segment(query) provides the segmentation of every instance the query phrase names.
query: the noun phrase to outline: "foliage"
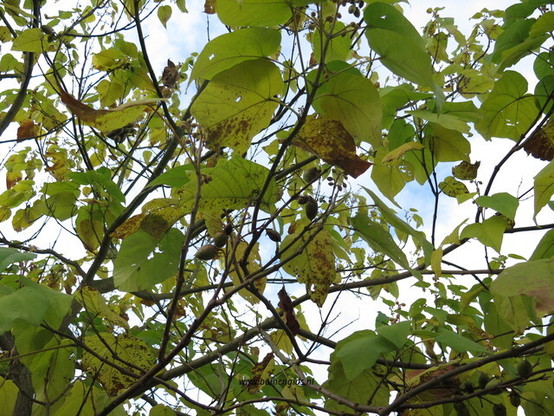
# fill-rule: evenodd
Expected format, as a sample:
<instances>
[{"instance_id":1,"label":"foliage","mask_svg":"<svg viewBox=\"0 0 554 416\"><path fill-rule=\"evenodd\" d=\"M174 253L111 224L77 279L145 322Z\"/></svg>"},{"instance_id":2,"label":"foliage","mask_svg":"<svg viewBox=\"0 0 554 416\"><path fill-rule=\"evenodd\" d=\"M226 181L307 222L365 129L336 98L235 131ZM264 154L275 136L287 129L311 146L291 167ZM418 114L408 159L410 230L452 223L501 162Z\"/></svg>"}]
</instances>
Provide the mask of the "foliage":
<instances>
[{"instance_id":1,"label":"foliage","mask_svg":"<svg viewBox=\"0 0 554 416\"><path fill-rule=\"evenodd\" d=\"M468 36L439 8L428 10L429 21L421 32L403 13L404 2L316 0L207 0L202 6L215 36L188 57L163 56L164 68L155 64L163 50L152 43L151 34L183 25L199 5L178 0L89 0L70 4L49 0L8 0L0 3L0 128L5 188L0 194L0 389L1 415L263 415L328 414L431 415L550 414L554 408L553 368L554 348L554 225L544 220L553 207L554 11L547 0L524 0L503 10L483 10L473 15L473 29ZM357 307L365 314L353 324L338 318ZM514 250L505 248L510 235L526 241ZM423 200L425 212L417 213L418 199Z\"/></svg>"}]
</instances>

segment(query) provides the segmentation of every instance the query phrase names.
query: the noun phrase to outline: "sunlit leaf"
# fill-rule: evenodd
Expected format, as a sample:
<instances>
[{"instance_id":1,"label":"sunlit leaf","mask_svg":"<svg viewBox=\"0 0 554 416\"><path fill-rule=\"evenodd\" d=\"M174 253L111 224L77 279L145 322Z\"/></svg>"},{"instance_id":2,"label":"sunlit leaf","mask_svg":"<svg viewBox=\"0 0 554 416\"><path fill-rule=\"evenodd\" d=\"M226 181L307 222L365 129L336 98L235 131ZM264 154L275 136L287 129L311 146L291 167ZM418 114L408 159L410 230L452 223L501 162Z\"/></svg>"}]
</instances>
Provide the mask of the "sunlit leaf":
<instances>
[{"instance_id":1,"label":"sunlit leaf","mask_svg":"<svg viewBox=\"0 0 554 416\"><path fill-rule=\"evenodd\" d=\"M280 32L274 29L258 28L244 28L220 36L214 39L207 44L199 55L191 72L191 79L195 79L200 78L210 80L216 75L241 63L250 60L254 60L272 55L277 51L280 45L281 37Z\"/></svg>"},{"instance_id":2,"label":"sunlit leaf","mask_svg":"<svg viewBox=\"0 0 554 416\"><path fill-rule=\"evenodd\" d=\"M18 36L13 40L12 50L19 51L39 53L46 49L47 43L46 37L42 30L38 28L30 28L32 29L27 29L18 34Z\"/></svg>"},{"instance_id":3,"label":"sunlit leaf","mask_svg":"<svg viewBox=\"0 0 554 416\"><path fill-rule=\"evenodd\" d=\"M493 216L488 218L481 223L470 224L464 228L459 238L476 238L485 245L493 248L499 253L501 248L505 229L506 231L507 225L506 220L499 216Z\"/></svg>"},{"instance_id":4,"label":"sunlit leaf","mask_svg":"<svg viewBox=\"0 0 554 416\"><path fill-rule=\"evenodd\" d=\"M519 199L507 193L498 193L491 196L481 196L475 199L475 201L478 205L482 207L494 209L496 211L513 220L515 217L516 212L519 205Z\"/></svg>"},{"instance_id":5,"label":"sunlit leaf","mask_svg":"<svg viewBox=\"0 0 554 416\"><path fill-rule=\"evenodd\" d=\"M535 177L534 182L535 191L534 196L534 213L535 217L544 206L549 202L551 198L554 193L554 162L551 161L548 165L541 170Z\"/></svg>"},{"instance_id":6,"label":"sunlit leaf","mask_svg":"<svg viewBox=\"0 0 554 416\"><path fill-rule=\"evenodd\" d=\"M387 164L402 157L406 152L414 150L419 150L424 148L425 146L420 143L416 142L408 142L410 143L405 143L396 148L384 156L381 161L382 164Z\"/></svg>"},{"instance_id":7,"label":"sunlit leaf","mask_svg":"<svg viewBox=\"0 0 554 416\"><path fill-rule=\"evenodd\" d=\"M207 139L209 147L216 149L223 147L230 147L240 155L247 150L253 137L269 124L272 115L278 104L275 97L281 93L283 82L278 68L271 62L264 60L245 61L217 74L203 91L194 103L191 110L196 119L207 131Z\"/></svg>"},{"instance_id":8,"label":"sunlit leaf","mask_svg":"<svg viewBox=\"0 0 554 416\"><path fill-rule=\"evenodd\" d=\"M469 191L465 184L457 180L451 176L447 176L443 181L439 183L439 187L442 192L447 195L451 197L456 197L463 194L467 194Z\"/></svg>"},{"instance_id":9,"label":"sunlit leaf","mask_svg":"<svg viewBox=\"0 0 554 416\"><path fill-rule=\"evenodd\" d=\"M217 0L216 7L216 11L219 18L224 24L235 27L246 26L271 26L286 23L292 16L291 8L288 0L273 0L269 2L261 2L258 0Z\"/></svg>"}]
</instances>

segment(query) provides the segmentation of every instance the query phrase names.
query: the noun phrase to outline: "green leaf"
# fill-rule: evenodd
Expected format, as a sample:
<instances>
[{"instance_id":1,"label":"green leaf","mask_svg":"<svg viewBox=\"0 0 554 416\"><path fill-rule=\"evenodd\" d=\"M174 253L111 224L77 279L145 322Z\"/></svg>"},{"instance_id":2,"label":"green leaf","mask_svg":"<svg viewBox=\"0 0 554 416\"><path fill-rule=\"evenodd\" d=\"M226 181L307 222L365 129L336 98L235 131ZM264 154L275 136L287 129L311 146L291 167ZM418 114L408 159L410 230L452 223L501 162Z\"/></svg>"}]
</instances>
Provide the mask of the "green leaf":
<instances>
[{"instance_id":1,"label":"green leaf","mask_svg":"<svg viewBox=\"0 0 554 416\"><path fill-rule=\"evenodd\" d=\"M2 408L0 411L0 416L11 416L16 403L19 391L18 387L11 380L0 377L0 403L2 403Z\"/></svg>"},{"instance_id":2,"label":"green leaf","mask_svg":"<svg viewBox=\"0 0 554 416\"><path fill-rule=\"evenodd\" d=\"M446 346L451 347L455 351L461 353L469 352L474 353L479 353L488 351L483 346L475 342L470 339L442 327L438 329L438 336L434 339L438 342Z\"/></svg>"},{"instance_id":3,"label":"green leaf","mask_svg":"<svg viewBox=\"0 0 554 416\"><path fill-rule=\"evenodd\" d=\"M174 410L167 406L160 404L154 406L150 409L149 416L176 416L176 414Z\"/></svg>"},{"instance_id":4,"label":"green leaf","mask_svg":"<svg viewBox=\"0 0 554 416\"><path fill-rule=\"evenodd\" d=\"M470 128L466 121L455 115L447 114L443 112L441 114L435 113L429 110L415 110L413 111L407 111L407 113L421 119L435 123L447 129L453 130L466 133L469 132Z\"/></svg>"},{"instance_id":5,"label":"green leaf","mask_svg":"<svg viewBox=\"0 0 554 416\"><path fill-rule=\"evenodd\" d=\"M397 349L401 349L405 345L408 340L408 337L411 333L411 322L405 321L394 324L381 326L376 329L377 333L382 336L395 345Z\"/></svg>"},{"instance_id":6,"label":"green leaf","mask_svg":"<svg viewBox=\"0 0 554 416\"><path fill-rule=\"evenodd\" d=\"M194 170L193 164L187 164L174 167L168 170L159 176L147 185L150 187L153 187L161 185L166 185L174 188L182 186L190 181L189 173L190 175Z\"/></svg>"},{"instance_id":7,"label":"green leaf","mask_svg":"<svg viewBox=\"0 0 554 416\"><path fill-rule=\"evenodd\" d=\"M471 224L464 228L459 238L477 238L481 243L494 249L498 252L500 252L504 233L507 225L506 220L499 216L494 216L485 220L481 223Z\"/></svg>"},{"instance_id":8,"label":"green leaf","mask_svg":"<svg viewBox=\"0 0 554 416\"><path fill-rule=\"evenodd\" d=\"M318 89L312 105L316 111L328 118L341 121L346 130L358 141L368 141L376 146L381 140L381 126L382 112L380 98L377 90L370 80L360 75L344 72L332 76Z\"/></svg>"},{"instance_id":9,"label":"green leaf","mask_svg":"<svg viewBox=\"0 0 554 416\"><path fill-rule=\"evenodd\" d=\"M184 242L184 236L178 229L171 228L159 242L148 233L142 230L137 231L129 236L123 241L118 255L114 263L114 286L120 290L130 292L147 289L167 279L177 272L180 259L181 249ZM153 252L158 245L160 252Z\"/></svg>"},{"instance_id":10,"label":"green leaf","mask_svg":"<svg viewBox=\"0 0 554 416\"><path fill-rule=\"evenodd\" d=\"M413 237L414 241L423 248L426 256L429 257L433 250L433 245L427 240L424 232L415 229L406 222L397 216L395 212L390 208L373 192L369 188L362 187L371 197L378 208L383 218L386 222L397 230L405 233Z\"/></svg>"},{"instance_id":11,"label":"green leaf","mask_svg":"<svg viewBox=\"0 0 554 416\"><path fill-rule=\"evenodd\" d=\"M550 229L547 233L546 232L539 242L533 253L529 259L530 261L533 260L546 259L554 257L554 229Z\"/></svg>"},{"instance_id":12,"label":"green leaf","mask_svg":"<svg viewBox=\"0 0 554 416\"><path fill-rule=\"evenodd\" d=\"M92 59L92 64L95 69L102 71L109 71L119 67L122 65L122 61L125 59L125 55L118 49L114 47L103 49L97 53L93 54Z\"/></svg>"},{"instance_id":13,"label":"green leaf","mask_svg":"<svg viewBox=\"0 0 554 416\"><path fill-rule=\"evenodd\" d=\"M413 180L413 173L410 165L401 160L394 161L390 163L384 164L382 162L384 156L386 156L386 150L383 148L379 148L376 153L373 166L371 170L371 178L378 188L380 192L395 204L394 198L404 187L407 183Z\"/></svg>"},{"instance_id":14,"label":"green leaf","mask_svg":"<svg viewBox=\"0 0 554 416\"><path fill-rule=\"evenodd\" d=\"M0 273L4 272L10 264L18 262L26 261L34 259L36 256L35 254L27 252L21 252L13 248L0 247Z\"/></svg>"},{"instance_id":15,"label":"green leaf","mask_svg":"<svg viewBox=\"0 0 554 416\"><path fill-rule=\"evenodd\" d=\"M30 28L32 29L27 29L18 34L18 35L14 40L12 46L12 50L17 51L40 53L44 50L46 50L47 43L45 35L40 28Z\"/></svg>"},{"instance_id":16,"label":"green leaf","mask_svg":"<svg viewBox=\"0 0 554 416\"><path fill-rule=\"evenodd\" d=\"M346 28L345 24L339 21L325 22L323 28L323 34L320 30L316 30L312 35L313 53L317 62L323 62L328 63L334 61L345 61L350 53L351 45L351 41L350 36L341 36L340 32ZM323 59L322 58L322 53L324 53Z\"/></svg>"},{"instance_id":17,"label":"green leaf","mask_svg":"<svg viewBox=\"0 0 554 416\"><path fill-rule=\"evenodd\" d=\"M513 220L515 219L515 215L519 204L519 199L507 193L498 193L491 196L481 196L475 199L475 202L481 207L494 209L496 211Z\"/></svg>"},{"instance_id":18,"label":"green leaf","mask_svg":"<svg viewBox=\"0 0 554 416\"><path fill-rule=\"evenodd\" d=\"M172 7L169 5L161 5L163 6L159 6L157 10L157 14L158 18L164 27L167 28L167 23L171 17L172 15Z\"/></svg>"},{"instance_id":19,"label":"green leaf","mask_svg":"<svg viewBox=\"0 0 554 416\"><path fill-rule=\"evenodd\" d=\"M395 74L418 84L430 87L434 85L433 73L430 56L426 52L424 40L408 19L393 6L385 3L376 2L367 5L364 11L364 19L367 24L366 34L370 47L381 56L381 62Z\"/></svg>"},{"instance_id":20,"label":"green leaf","mask_svg":"<svg viewBox=\"0 0 554 416\"><path fill-rule=\"evenodd\" d=\"M355 217L351 219L351 223L354 228L375 252L384 254L390 257L393 261L406 268L410 268L405 254L396 243L389 232L388 232L379 224L371 220L365 214L358 213Z\"/></svg>"},{"instance_id":21,"label":"green leaf","mask_svg":"<svg viewBox=\"0 0 554 416\"><path fill-rule=\"evenodd\" d=\"M554 193L554 163L552 160L548 165L543 168L534 178L534 218L538 214L541 209L549 202L551 198Z\"/></svg>"},{"instance_id":22,"label":"green leaf","mask_svg":"<svg viewBox=\"0 0 554 416\"><path fill-rule=\"evenodd\" d=\"M256 26L260 27L267 26L272 26L286 23L292 16L291 8L288 0L273 0L269 2L254 0L217 0L216 12L220 20L226 25L234 27L251 26Z\"/></svg>"},{"instance_id":23,"label":"green leaf","mask_svg":"<svg viewBox=\"0 0 554 416\"><path fill-rule=\"evenodd\" d=\"M423 143L432 154L432 158L440 162L447 162L463 160L469 160L469 155L471 151L471 146L468 140L458 131L447 129L440 125L429 123L425 129L425 135Z\"/></svg>"},{"instance_id":24,"label":"green leaf","mask_svg":"<svg viewBox=\"0 0 554 416\"><path fill-rule=\"evenodd\" d=\"M550 258L537 260L517 264L507 268L493 281L490 287L491 291L495 299L500 298L508 299L515 296L524 295L535 299L535 309L539 318L548 314L554 313L554 258Z\"/></svg>"},{"instance_id":25,"label":"green leaf","mask_svg":"<svg viewBox=\"0 0 554 416\"><path fill-rule=\"evenodd\" d=\"M223 147L230 147L239 154L244 153L249 147L252 138L263 129L267 127L278 104L275 97L281 93L283 85L279 69L271 62L264 60L256 60L243 62L214 76L212 80L199 96L192 106L191 112L197 120L207 131L207 140L210 147L217 150Z\"/></svg>"},{"instance_id":26,"label":"green leaf","mask_svg":"<svg viewBox=\"0 0 554 416\"><path fill-rule=\"evenodd\" d=\"M538 114L538 109L535 103L535 99L532 95L526 94L528 86L527 82L521 74L513 71L506 71L503 75L501 79L496 82L494 88L481 106L481 110L483 114L483 119L475 125L479 133L487 140L493 137L509 138L513 140L517 140L527 131L534 121Z\"/></svg>"},{"instance_id":27,"label":"green leaf","mask_svg":"<svg viewBox=\"0 0 554 416\"><path fill-rule=\"evenodd\" d=\"M207 44L199 55L191 72L191 80L199 78L210 80L216 75L245 61L254 60L275 54L279 49L281 38L281 34L278 30L262 28L244 28L220 36L214 39Z\"/></svg>"}]
</instances>

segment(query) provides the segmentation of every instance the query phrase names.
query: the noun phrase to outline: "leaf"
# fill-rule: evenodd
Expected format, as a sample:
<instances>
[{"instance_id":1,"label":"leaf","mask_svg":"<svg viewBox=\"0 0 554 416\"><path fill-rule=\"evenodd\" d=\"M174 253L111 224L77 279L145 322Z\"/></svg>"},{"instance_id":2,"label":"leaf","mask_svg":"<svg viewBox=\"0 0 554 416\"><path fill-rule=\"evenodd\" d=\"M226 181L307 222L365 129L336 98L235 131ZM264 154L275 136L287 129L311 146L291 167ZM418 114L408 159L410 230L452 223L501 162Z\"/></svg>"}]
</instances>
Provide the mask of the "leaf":
<instances>
[{"instance_id":1,"label":"leaf","mask_svg":"<svg viewBox=\"0 0 554 416\"><path fill-rule=\"evenodd\" d=\"M388 232L379 224L369 219L367 215L363 215L359 212L354 218L351 218L351 223L354 228L376 253L381 253L387 255L395 262L401 266L406 268L410 268L408 261L405 254L396 243L389 232Z\"/></svg>"},{"instance_id":2,"label":"leaf","mask_svg":"<svg viewBox=\"0 0 554 416\"><path fill-rule=\"evenodd\" d=\"M403 189L406 184L414 179L413 168L411 164L403 160L392 161L391 163L385 164L381 163L382 159L385 155L386 150L383 148L378 149L374 158L374 164L371 171L371 178L378 188L381 193L394 203L396 204L394 197Z\"/></svg>"},{"instance_id":3,"label":"leaf","mask_svg":"<svg viewBox=\"0 0 554 416\"><path fill-rule=\"evenodd\" d=\"M289 0L273 0L269 2L254 0L217 0L215 9L220 20L226 25L234 27L253 26L263 27L264 26L272 26L286 23L291 18L292 14Z\"/></svg>"},{"instance_id":4,"label":"leaf","mask_svg":"<svg viewBox=\"0 0 554 416\"><path fill-rule=\"evenodd\" d=\"M40 28L33 28L24 30L18 34L13 41L12 50L17 51L29 52L36 53L40 53L47 49L46 48L48 43L45 38L45 35Z\"/></svg>"},{"instance_id":5,"label":"leaf","mask_svg":"<svg viewBox=\"0 0 554 416\"><path fill-rule=\"evenodd\" d=\"M494 88L482 104L481 109L483 115L483 119L475 125L478 132L487 140L493 137L502 137L517 140L527 131L534 121L537 116L539 111L536 106L534 96L526 94L528 86L527 82L521 74L513 71L506 71L500 79L495 84Z\"/></svg>"},{"instance_id":6,"label":"leaf","mask_svg":"<svg viewBox=\"0 0 554 416\"><path fill-rule=\"evenodd\" d=\"M438 336L434 338L438 342L446 346L451 347L455 351L459 353L463 353L467 352L474 353L478 353L487 352L486 348L470 339L463 336L447 329L441 326L438 330Z\"/></svg>"},{"instance_id":7,"label":"leaf","mask_svg":"<svg viewBox=\"0 0 554 416\"><path fill-rule=\"evenodd\" d=\"M289 296L284 287L278 292L279 301L278 305L281 310L284 314L284 320L285 324L290 331L293 335L297 335L300 329L300 325L298 321L295 316L294 309L291 298Z\"/></svg>"},{"instance_id":8,"label":"leaf","mask_svg":"<svg viewBox=\"0 0 554 416\"><path fill-rule=\"evenodd\" d=\"M213 149L218 149L222 147L229 147L239 154L246 152L250 145L251 139L269 124L272 115L278 104L275 97L281 93L283 85L279 69L271 62L261 59L243 62L214 76L211 81L198 97L192 106L191 111L195 118L207 131L207 137L208 145Z\"/></svg>"},{"instance_id":9,"label":"leaf","mask_svg":"<svg viewBox=\"0 0 554 416\"><path fill-rule=\"evenodd\" d=\"M160 404L154 406L150 409L149 416L176 416L176 414L174 410L167 406Z\"/></svg>"},{"instance_id":10,"label":"leaf","mask_svg":"<svg viewBox=\"0 0 554 416\"><path fill-rule=\"evenodd\" d=\"M98 206L94 204L93 204L79 208L75 224L75 230L78 236L87 250L93 253L100 245L104 236L104 218L103 214Z\"/></svg>"},{"instance_id":11,"label":"leaf","mask_svg":"<svg viewBox=\"0 0 554 416\"><path fill-rule=\"evenodd\" d=\"M434 86L433 74L430 56L426 52L424 41L413 25L394 6L380 2L376 2L367 5L364 11L364 19L367 24L366 34L370 47L381 56L381 62L395 74L418 84L430 87Z\"/></svg>"},{"instance_id":12,"label":"leaf","mask_svg":"<svg viewBox=\"0 0 554 416\"><path fill-rule=\"evenodd\" d=\"M165 28L167 29L167 23L171 17L172 15L172 7L169 5L162 5L164 6L159 6L157 10L157 14L158 18L164 27Z\"/></svg>"},{"instance_id":13,"label":"leaf","mask_svg":"<svg viewBox=\"0 0 554 416\"><path fill-rule=\"evenodd\" d=\"M500 298L506 299L512 297L520 295L524 295L535 299L535 309L539 318L546 315L554 312L554 258L550 257L545 259L535 260L517 264L507 268L491 283L490 289L495 299Z\"/></svg>"},{"instance_id":14,"label":"leaf","mask_svg":"<svg viewBox=\"0 0 554 416\"><path fill-rule=\"evenodd\" d=\"M40 126L34 123L34 121L29 119L25 119L20 122L20 125L17 130L17 141L21 141L38 136L40 132Z\"/></svg>"},{"instance_id":15,"label":"leaf","mask_svg":"<svg viewBox=\"0 0 554 416\"><path fill-rule=\"evenodd\" d=\"M114 262L114 286L121 291L130 292L148 289L172 276L178 269L181 251L184 240L183 233L172 227L159 242L146 232L141 230L129 236L123 241L118 255ZM160 252L153 252L157 245Z\"/></svg>"},{"instance_id":16,"label":"leaf","mask_svg":"<svg viewBox=\"0 0 554 416\"><path fill-rule=\"evenodd\" d=\"M356 73L340 72L333 75L318 88L312 104L316 111L328 119L340 121L344 127L357 143L361 141L367 141L375 146L381 143L381 130L382 108L378 91L370 80Z\"/></svg>"},{"instance_id":17,"label":"leaf","mask_svg":"<svg viewBox=\"0 0 554 416\"><path fill-rule=\"evenodd\" d=\"M459 132L468 133L470 130L468 123L459 117L454 115L442 113L438 114L430 111L431 110L414 110L412 111L407 111L407 113L426 121L432 122L450 130L454 130Z\"/></svg>"},{"instance_id":18,"label":"leaf","mask_svg":"<svg viewBox=\"0 0 554 416\"><path fill-rule=\"evenodd\" d=\"M439 183L439 187L442 192L447 195L451 197L456 197L463 194L467 194L469 191L466 186L466 185L451 176L447 176L443 181Z\"/></svg>"},{"instance_id":19,"label":"leaf","mask_svg":"<svg viewBox=\"0 0 554 416\"><path fill-rule=\"evenodd\" d=\"M423 143L432 155L433 159L440 162L446 162L464 160L469 160L469 155L471 150L471 146L468 140L458 131L447 129L439 125L430 123L426 126L424 139Z\"/></svg>"},{"instance_id":20,"label":"leaf","mask_svg":"<svg viewBox=\"0 0 554 416\"><path fill-rule=\"evenodd\" d=\"M460 237L461 239L468 238L477 238L481 243L494 249L499 253L501 248L504 232L507 226L506 220L499 216L493 216L485 220L481 223L471 224L465 227L461 233Z\"/></svg>"},{"instance_id":21,"label":"leaf","mask_svg":"<svg viewBox=\"0 0 554 416\"><path fill-rule=\"evenodd\" d=\"M308 116L304 124L293 141L292 144L310 152L319 157L327 163L341 168L348 174L356 178L366 171L372 164L359 157L356 153L356 147L353 138L344 128L340 121Z\"/></svg>"},{"instance_id":22,"label":"leaf","mask_svg":"<svg viewBox=\"0 0 554 416\"><path fill-rule=\"evenodd\" d=\"M248 258L243 262L244 255L249 244L245 241L241 241L232 247L234 256L233 261L233 265L230 269L229 274L235 286L239 286L244 281L243 276L243 267L247 267L251 271L257 270L261 268L261 260L259 252L259 245L257 242L250 251ZM254 294L247 288L243 288L238 291L239 295L250 303L255 304L260 301L259 297ZM263 277L258 279L252 284L257 291L262 295L266 286L267 277Z\"/></svg>"},{"instance_id":23,"label":"leaf","mask_svg":"<svg viewBox=\"0 0 554 416\"><path fill-rule=\"evenodd\" d=\"M18 262L22 262L34 259L36 256L35 254L27 252L21 252L13 248L5 247L0 247L0 273L4 272L8 267L11 264Z\"/></svg>"},{"instance_id":24,"label":"leaf","mask_svg":"<svg viewBox=\"0 0 554 416\"><path fill-rule=\"evenodd\" d=\"M180 187L184 185L190 181L189 175L195 170L192 164L187 164L185 165L176 166L170 169L163 173L148 184L149 187L154 187L162 185L166 185L175 188Z\"/></svg>"},{"instance_id":25,"label":"leaf","mask_svg":"<svg viewBox=\"0 0 554 416\"><path fill-rule=\"evenodd\" d=\"M290 234L285 237L281 244L281 261L288 260L288 262L283 265L283 269L292 276L296 276L299 282L305 284L307 292L311 299L321 308L326 300L329 286L336 280L335 259L333 252L332 237L328 231L324 229L315 234L307 235L307 233L299 234Z\"/></svg>"},{"instance_id":26,"label":"leaf","mask_svg":"<svg viewBox=\"0 0 554 416\"><path fill-rule=\"evenodd\" d=\"M550 161L554 158L554 118L550 118L543 127L534 131L529 139L525 141L523 148L527 153L532 155L532 156L541 160Z\"/></svg>"},{"instance_id":27,"label":"leaf","mask_svg":"<svg viewBox=\"0 0 554 416\"><path fill-rule=\"evenodd\" d=\"M110 308L101 293L97 290L88 286L85 286L80 290L76 296L76 298L83 306L85 310L86 310L94 316L98 316L104 318L111 323L126 329L129 329L128 322Z\"/></svg>"},{"instance_id":28,"label":"leaf","mask_svg":"<svg viewBox=\"0 0 554 416\"><path fill-rule=\"evenodd\" d=\"M476 179L479 166L480 166L480 161L478 161L473 164L468 161L464 160L457 165L452 168L452 174L455 178L463 180L472 180Z\"/></svg>"},{"instance_id":29,"label":"leaf","mask_svg":"<svg viewBox=\"0 0 554 416\"><path fill-rule=\"evenodd\" d=\"M191 73L191 80L200 78L210 80L216 75L241 63L246 61L255 60L275 54L279 49L281 38L281 34L278 30L263 28L243 28L217 37L208 43L199 55L195 63Z\"/></svg>"},{"instance_id":30,"label":"leaf","mask_svg":"<svg viewBox=\"0 0 554 416\"><path fill-rule=\"evenodd\" d=\"M385 325L381 326L376 329L377 333L382 336L395 345L397 349L401 349L408 341L408 338L411 333L411 325L409 321L405 321L397 323L390 325Z\"/></svg>"},{"instance_id":31,"label":"leaf","mask_svg":"<svg viewBox=\"0 0 554 416\"><path fill-rule=\"evenodd\" d=\"M93 373L109 395L113 396L122 390L131 386L138 378L123 373L117 368L105 363L104 360L108 362L114 362L118 367L126 370L139 376L151 366L155 358L154 350L143 341L139 339L126 334L120 335L114 335L111 333L101 332L97 334L86 336L84 341L86 346L96 354L94 355L87 350L83 351L83 366L85 370ZM125 363L132 363L132 367ZM97 358L99 355L102 359Z\"/></svg>"},{"instance_id":32,"label":"leaf","mask_svg":"<svg viewBox=\"0 0 554 416\"><path fill-rule=\"evenodd\" d=\"M108 110L97 110L92 108L71 96L60 85L59 93L62 101L71 112L85 124L95 128L103 132L109 132L131 124L144 115L145 110L155 103L164 99L158 98L137 100Z\"/></svg>"},{"instance_id":33,"label":"leaf","mask_svg":"<svg viewBox=\"0 0 554 416\"><path fill-rule=\"evenodd\" d=\"M0 401L3 405L0 411L0 416L11 416L17 400L19 389L12 380L6 379L0 376Z\"/></svg>"},{"instance_id":34,"label":"leaf","mask_svg":"<svg viewBox=\"0 0 554 416\"><path fill-rule=\"evenodd\" d=\"M313 32L311 41L313 46L313 50L314 56L317 62L323 62L328 63L334 61L345 61L350 53L351 41L350 36L341 36L341 32L345 33L345 24L339 21L335 21L331 22L324 22L322 31L318 29ZM325 56L321 56L323 52Z\"/></svg>"},{"instance_id":35,"label":"leaf","mask_svg":"<svg viewBox=\"0 0 554 416\"><path fill-rule=\"evenodd\" d=\"M551 198L554 193L554 162L551 161L548 165L543 168L534 178L534 218L545 205L549 202Z\"/></svg>"},{"instance_id":36,"label":"leaf","mask_svg":"<svg viewBox=\"0 0 554 416\"><path fill-rule=\"evenodd\" d=\"M416 142L409 142L401 145L388 153L382 158L381 163L383 164L387 164L403 157L403 155L409 151L416 150L420 150L426 147L420 143Z\"/></svg>"},{"instance_id":37,"label":"leaf","mask_svg":"<svg viewBox=\"0 0 554 416\"><path fill-rule=\"evenodd\" d=\"M533 253L529 259L530 261L533 260L546 259L554 257L554 228L545 233L539 242Z\"/></svg>"},{"instance_id":38,"label":"leaf","mask_svg":"<svg viewBox=\"0 0 554 416\"><path fill-rule=\"evenodd\" d=\"M515 219L515 215L519 204L519 199L507 193L498 193L491 196L481 196L475 199L475 201L479 206L492 209L513 220Z\"/></svg>"}]
</instances>

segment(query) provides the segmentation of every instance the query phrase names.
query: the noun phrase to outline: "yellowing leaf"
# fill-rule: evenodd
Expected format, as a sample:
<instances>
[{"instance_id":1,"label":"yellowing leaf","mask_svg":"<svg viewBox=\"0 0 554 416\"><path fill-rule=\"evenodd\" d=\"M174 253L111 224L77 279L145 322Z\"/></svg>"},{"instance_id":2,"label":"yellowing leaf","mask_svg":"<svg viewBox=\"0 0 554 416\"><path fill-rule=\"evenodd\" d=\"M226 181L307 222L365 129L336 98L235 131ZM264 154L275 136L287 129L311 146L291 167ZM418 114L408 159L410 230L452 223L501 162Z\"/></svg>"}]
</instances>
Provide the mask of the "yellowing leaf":
<instances>
[{"instance_id":1,"label":"yellowing leaf","mask_svg":"<svg viewBox=\"0 0 554 416\"><path fill-rule=\"evenodd\" d=\"M439 277L442 273L442 268L441 266L443 254L443 250L441 249L437 249L432 252L431 257L431 266L434 273Z\"/></svg>"},{"instance_id":2,"label":"yellowing leaf","mask_svg":"<svg viewBox=\"0 0 554 416\"><path fill-rule=\"evenodd\" d=\"M20 122L20 126L17 130L17 140L20 141L38 136L40 129L39 125L35 124L33 120L27 119Z\"/></svg>"},{"instance_id":3,"label":"yellowing leaf","mask_svg":"<svg viewBox=\"0 0 554 416\"><path fill-rule=\"evenodd\" d=\"M292 143L297 146L314 154L319 157L327 163L341 168L348 174L356 178L366 171L371 165L371 163L363 159L356 154L356 148L353 137L347 132L340 121L327 119L317 118L314 116L309 116Z\"/></svg>"},{"instance_id":4,"label":"yellowing leaf","mask_svg":"<svg viewBox=\"0 0 554 416\"><path fill-rule=\"evenodd\" d=\"M215 75L193 104L191 110L192 114L207 132L207 143L214 150L223 147L229 147L239 154L244 153L249 147L252 138L263 129L267 127L278 104L275 97L281 93L283 84L278 67L267 60L258 59L251 61L246 61Z\"/></svg>"},{"instance_id":5,"label":"yellowing leaf","mask_svg":"<svg viewBox=\"0 0 554 416\"><path fill-rule=\"evenodd\" d=\"M323 229L314 235L300 234L291 234L287 235L281 244L281 260L287 259L291 256L295 256L282 267L286 272L297 277L299 282L306 285L307 292L310 297L318 306L322 306L326 298L329 286L336 280L335 258L333 252L333 247L332 238L329 232Z\"/></svg>"},{"instance_id":6,"label":"yellowing leaf","mask_svg":"<svg viewBox=\"0 0 554 416\"><path fill-rule=\"evenodd\" d=\"M405 143L401 145L395 149L386 154L381 161L382 164L387 164L395 160L399 159L407 152L413 150L419 150L424 148L425 146L420 143L416 142L408 142L410 143Z\"/></svg>"},{"instance_id":7,"label":"yellowing leaf","mask_svg":"<svg viewBox=\"0 0 554 416\"><path fill-rule=\"evenodd\" d=\"M239 286L243 281L243 271L240 265L246 250L249 244L244 241L240 241L233 249L235 254L233 263L229 274L235 286ZM261 267L261 259L259 253L259 245L257 242L250 252L247 260L246 261L246 266L251 273L254 272ZM238 291L239 295L249 302L254 304L259 302L259 298L249 291L249 290L245 288ZM257 280L252 284L258 292L263 293L266 285L266 277Z\"/></svg>"},{"instance_id":8,"label":"yellowing leaf","mask_svg":"<svg viewBox=\"0 0 554 416\"><path fill-rule=\"evenodd\" d=\"M94 352L98 356L102 357L102 360L87 351L83 352L83 366L85 370L92 373L103 386L106 391L109 395L114 395L132 385L154 362L155 356L153 349L143 341L128 335L121 335L115 336L111 333L101 332L101 333L85 337L85 345ZM137 375L134 377L123 373L107 363L113 363L131 373ZM125 362L132 363L134 367L128 366Z\"/></svg>"},{"instance_id":9,"label":"yellowing leaf","mask_svg":"<svg viewBox=\"0 0 554 416\"><path fill-rule=\"evenodd\" d=\"M113 311L111 309L106 302L102 294L95 289L85 285L76 296L77 299L89 313L104 318L111 323L127 329L129 328L127 321Z\"/></svg>"},{"instance_id":10,"label":"yellowing leaf","mask_svg":"<svg viewBox=\"0 0 554 416\"><path fill-rule=\"evenodd\" d=\"M45 50L46 41L45 36L41 29L37 28L30 28L32 29L27 29L20 33L14 40L12 46L12 50L17 51L39 53Z\"/></svg>"},{"instance_id":11,"label":"yellowing leaf","mask_svg":"<svg viewBox=\"0 0 554 416\"><path fill-rule=\"evenodd\" d=\"M157 13L158 17L158 18L164 27L167 28L167 23L171 17L172 15L172 9L170 5L165 5L158 7Z\"/></svg>"}]
</instances>

